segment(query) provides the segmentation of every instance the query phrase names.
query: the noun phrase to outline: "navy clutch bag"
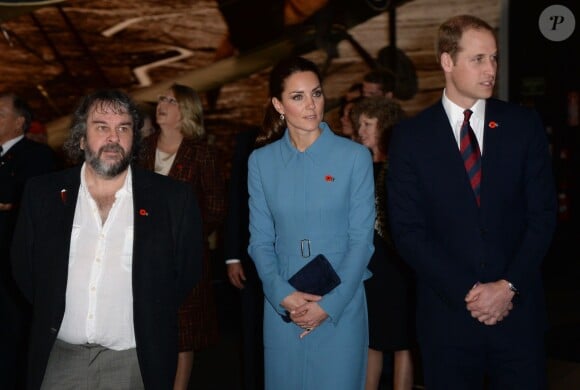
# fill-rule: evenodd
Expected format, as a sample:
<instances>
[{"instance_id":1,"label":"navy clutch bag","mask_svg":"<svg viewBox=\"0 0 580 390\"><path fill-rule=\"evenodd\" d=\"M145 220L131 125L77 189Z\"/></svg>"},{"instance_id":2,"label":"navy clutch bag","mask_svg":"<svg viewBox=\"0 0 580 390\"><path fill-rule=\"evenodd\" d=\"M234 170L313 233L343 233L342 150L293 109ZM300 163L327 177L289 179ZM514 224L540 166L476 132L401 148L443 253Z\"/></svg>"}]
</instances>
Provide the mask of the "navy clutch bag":
<instances>
[{"instance_id":1,"label":"navy clutch bag","mask_svg":"<svg viewBox=\"0 0 580 390\"><path fill-rule=\"evenodd\" d=\"M319 254L307 264L294 274L288 281L291 285L299 291L311 294L323 296L338 286L341 282L340 278L328 260L324 255ZM287 314L282 317L286 322L291 322L289 315Z\"/></svg>"},{"instance_id":2,"label":"navy clutch bag","mask_svg":"<svg viewBox=\"0 0 580 390\"><path fill-rule=\"evenodd\" d=\"M291 277L288 282L299 291L311 294L320 295L325 295L341 283L340 278L328 260L324 255L319 254Z\"/></svg>"}]
</instances>

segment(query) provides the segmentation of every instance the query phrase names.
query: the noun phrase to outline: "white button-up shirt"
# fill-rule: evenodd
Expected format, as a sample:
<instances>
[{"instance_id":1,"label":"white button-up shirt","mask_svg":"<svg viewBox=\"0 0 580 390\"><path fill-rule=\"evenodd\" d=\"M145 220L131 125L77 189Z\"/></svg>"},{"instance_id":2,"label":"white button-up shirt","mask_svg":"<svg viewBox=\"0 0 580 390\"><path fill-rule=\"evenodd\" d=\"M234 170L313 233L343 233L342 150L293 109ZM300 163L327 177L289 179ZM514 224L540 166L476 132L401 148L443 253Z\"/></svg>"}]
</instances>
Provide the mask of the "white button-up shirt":
<instances>
[{"instance_id":1,"label":"white button-up shirt","mask_svg":"<svg viewBox=\"0 0 580 390\"><path fill-rule=\"evenodd\" d=\"M64 317L58 336L60 340L73 344L97 344L113 350L124 350L136 347L133 322L132 271L133 232L134 223L133 216L132 176L130 167L123 187L117 191L114 203L103 225L97 205L88 190L85 178L85 165L81 170L81 182L75 211L70 248L66 302Z\"/></svg>"}]
</instances>

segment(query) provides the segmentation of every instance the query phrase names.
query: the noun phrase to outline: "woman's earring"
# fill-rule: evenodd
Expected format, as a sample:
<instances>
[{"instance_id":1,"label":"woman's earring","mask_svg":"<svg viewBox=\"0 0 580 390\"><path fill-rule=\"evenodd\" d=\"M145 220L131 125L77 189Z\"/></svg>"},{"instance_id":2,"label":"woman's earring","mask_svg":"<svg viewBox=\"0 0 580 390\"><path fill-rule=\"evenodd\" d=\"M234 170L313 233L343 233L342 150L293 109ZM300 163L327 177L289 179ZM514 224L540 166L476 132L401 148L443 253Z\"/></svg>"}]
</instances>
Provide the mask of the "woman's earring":
<instances>
[{"instance_id":1,"label":"woman's earring","mask_svg":"<svg viewBox=\"0 0 580 390\"><path fill-rule=\"evenodd\" d=\"M285 117L283 113L281 113L280 116L280 120L284 121L285 119Z\"/></svg>"}]
</instances>

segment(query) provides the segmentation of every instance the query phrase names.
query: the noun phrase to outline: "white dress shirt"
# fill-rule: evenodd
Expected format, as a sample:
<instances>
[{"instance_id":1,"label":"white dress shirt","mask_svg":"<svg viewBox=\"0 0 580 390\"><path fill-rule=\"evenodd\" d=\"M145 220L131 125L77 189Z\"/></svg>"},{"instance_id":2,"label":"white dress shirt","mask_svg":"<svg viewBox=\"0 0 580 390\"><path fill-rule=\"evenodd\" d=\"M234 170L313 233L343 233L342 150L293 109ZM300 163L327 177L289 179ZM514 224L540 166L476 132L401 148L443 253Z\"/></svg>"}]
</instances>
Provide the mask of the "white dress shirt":
<instances>
[{"instance_id":1,"label":"white dress shirt","mask_svg":"<svg viewBox=\"0 0 580 390\"><path fill-rule=\"evenodd\" d=\"M132 176L130 167L123 187L117 191L114 203L103 225L97 205L88 190L85 178L85 164L81 171L81 182L76 207L71 238L65 312L63 321L58 334L59 339L71 344L97 344L113 350L124 350L136 347L133 320L132 269L133 231L134 226L133 215Z\"/></svg>"},{"instance_id":2,"label":"white dress shirt","mask_svg":"<svg viewBox=\"0 0 580 390\"><path fill-rule=\"evenodd\" d=\"M459 149L460 147L460 132L464 117L464 111L468 108L463 108L457 105L448 99L444 91L443 93L442 102L444 109L447 115ZM470 119L470 124L474 132L477 139L481 154L483 157L483 151L485 112L485 107L486 101L479 98L473 106L469 108L472 112Z\"/></svg>"}]
</instances>

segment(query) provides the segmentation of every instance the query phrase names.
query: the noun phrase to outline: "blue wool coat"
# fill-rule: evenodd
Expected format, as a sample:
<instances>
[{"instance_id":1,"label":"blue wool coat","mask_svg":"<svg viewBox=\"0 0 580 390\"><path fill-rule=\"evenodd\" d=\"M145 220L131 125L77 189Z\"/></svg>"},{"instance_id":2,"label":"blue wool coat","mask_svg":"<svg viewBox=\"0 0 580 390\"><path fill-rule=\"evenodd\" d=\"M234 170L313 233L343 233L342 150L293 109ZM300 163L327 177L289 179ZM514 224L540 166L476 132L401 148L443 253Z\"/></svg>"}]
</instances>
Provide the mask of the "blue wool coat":
<instances>
[{"instance_id":1,"label":"blue wool coat","mask_svg":"<svg viewBox=\"0 0 580 390\"><path fill-rule=\"evenodd\" d=\"M300 153L291 143L288 132L279 140L253 152L249 160L248 185L250 197L250 238L249 251L262 281L265 295L264 324L265 370L266 390L291 390L310 389L331 390L339 389L354 390L364 388L368 339L367 312L363 281L370 276L367 266L373 250L373 229L375 218L374 186L372 162L369 149L334 134L325 123L321 123L321 136L305 151ZM284 298L296 290L286 281L320 252L324 254L340 276L342 283L318 302L329 315L328 319L304 338L298 337L304 331L293 323L287 323L282 320L283 308L280 304Z\"/></svg>"}]
</instances>

